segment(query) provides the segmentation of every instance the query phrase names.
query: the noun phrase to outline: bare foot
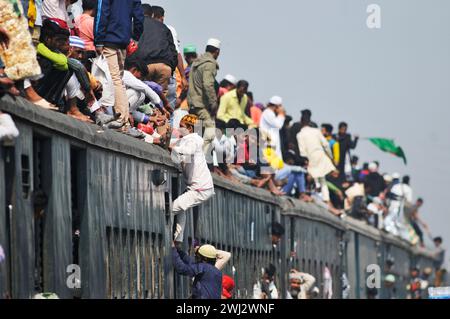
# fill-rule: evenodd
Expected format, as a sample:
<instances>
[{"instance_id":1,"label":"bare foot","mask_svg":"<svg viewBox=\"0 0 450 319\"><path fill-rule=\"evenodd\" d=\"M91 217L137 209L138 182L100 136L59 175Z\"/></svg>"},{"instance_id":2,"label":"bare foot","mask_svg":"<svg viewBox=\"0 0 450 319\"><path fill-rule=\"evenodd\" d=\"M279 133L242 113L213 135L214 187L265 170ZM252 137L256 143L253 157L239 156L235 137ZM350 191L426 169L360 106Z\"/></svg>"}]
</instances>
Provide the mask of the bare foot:
<instances>
[{"instance_id":1,"label":"bare foot","mask_svg":"<svg viewBox=\"0 0 450 319\"><path fill-rule=\"evenodd\" d=\"M309 195L305 194L301 194L299 198L301 200L308 203L312 202L313 200Z\"/></svg>"},{"instance_id":2,"label":"bare foot","mask_svg":"<svg viewBox=\"0 0 450 319\"><path fill-rule=\"evenodd\" d=\"M283 196L287 194L285 193L284 192L277 189L273 189L272 191L271 189L271 193L276 196Z\"/></svg>"},{"instance_id":3,"label":"bare foot","mask_svg":"<svg viewBox=\"0 0 450 319\"><path fill-rule=\"evenodd\" d=\"M93 122L90 118L90 117L83 114L79 111L78 110L74 111L69 111L67 114L72 117L78 120L89 123L93 123Z\"/></svg>"},{"instance_id":4,"label":"bare foot","mask_svg":"<svg viewBox=\"0 0 450 319\"><path fill-rule=\"evenodd\" d=\"M343 212L339 210L334 207L333 206L331 203L329 203L328 210L334 215L338 217L339 217L344 214L343 213Z\"/></svg>"},{"instance_id":5,"label":"bare foot","mask_svg":"<svg viewBox=\"0 0 450 319\"><path fill-rule=\"evenodd\" d=\"M252 180L252 185L253 185L258 188L262 188L266 185L268 181L267 179L263 179L259 180L255 179L256 180Z\"/></svg>"},{"instance_id":6,"label":"bare foot","mask_svg":"<svg viewBox=\"0 0 450 319\"><path fill-rule=\"evenodd\" d=\"M14 96L18 96L20 95L20 91L14 86L12 86L8 91L8 93Z\"/></svg>"},{"instance_id":7,"label":"bare foot","mask_svg":"<svg viewBox=\"0 0 450 319\"><path fill-rule=\"evenodd\" d=\"M45 109L52 110L56 110L54 111L60 110L56 106L50 103L44 99L41 99L39 100L31 102Z\"/></svg>"}]
</instances>

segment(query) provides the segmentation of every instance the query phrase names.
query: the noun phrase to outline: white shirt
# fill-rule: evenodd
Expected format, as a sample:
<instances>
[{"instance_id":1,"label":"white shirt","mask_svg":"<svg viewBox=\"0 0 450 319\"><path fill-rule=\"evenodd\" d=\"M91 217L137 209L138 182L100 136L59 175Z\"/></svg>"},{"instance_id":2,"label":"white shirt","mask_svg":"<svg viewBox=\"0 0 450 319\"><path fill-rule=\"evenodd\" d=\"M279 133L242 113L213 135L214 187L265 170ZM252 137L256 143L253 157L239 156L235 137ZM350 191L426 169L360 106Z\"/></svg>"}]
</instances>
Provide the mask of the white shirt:
<instances>
[{"instance_id":1,"label":"white shirt","mask_svg":"<svg viewBox=\"0 0 450 319\"><path fill-rule=\"evenodd\" d=\"M213 156L214 166L219 166L219 160L218 156L220 156L221 161L225 161L225 163L232 163L234 162L235 154L235 150L236 142L234 138L229 138L223 134L220 140L216 137L214 138L213 143ZM224 158L223 154L224 156L225 154L225 160Z\"/></svg>"},{"instance_id":2,"label":"white shirt","mask_svg":"<svg viewBox=\"0 0 450 319\"><path fill-rule=\"evenodd\" d=\"M181 52L180 47L181 44L178 38L177 32L175 28L173 26L169 25L167 25L167 26L171 32L172 33L173 41L175 45L177 53L179 53Z\"/></svg>"},{"instance_id":3,"label":"white shirt","mask_svg":"<svg viewBox=\"0 0 450 319\"><path fill-rule=\"evenodd\" d=\"M392 193L399 197L399 201L403 201L405 200L410 203L414 202L413 201L413 193L411 188L409 185L401 183L398 183L392 187L391 192Z\"/></svg>"},{"instance_id":4,"label":"white shirt","mask_svg":"<svg viewBox=\"0 0 450 319\"><path fill-rule=\"evenodd\" d=\"M186 185L191 189L199 191L214 189L213 179L209 170L203 150L204 140L196 132L183 137L173 149L173 152L176 153L181 164Z\"/></svg>"},{"instance_id":5,"label":"white shirt","mask_svg":"<svg viewBox=\"0 0 450 319\"><path fill-rule=\"evenodd\" d=\"M307 294L313 287L316 281L315 277L307 273L298 273L301 277L301 281L300 290L297 296L296 295L296 299L308 299L308 295ZM289 290L288 289L286 299L294 299L291 294Z\"/></svg>"},{"instance_id":6,"label":"white shirt","mask_svg":"<svg viewBox=\"0 0 450 319\"><path fill-rule=\"evenodd\" d=\"M261 299L262 289L261 284L259 281L254 285L253 290L253 299ZM271 281L268 288L270 292L271 298L272 299L277 299L279 298L278 291L273 281Z\"/></svg>"},{"instance_id":7,"label":"white shirt","mask_svg":"<svg viewBox=\"0 0 450 319\"><path fill-rule=\"evenodd\" d=\"M42 16L42 0L35 0L36 12L36 16L35 25L38 26L42 26L43 19Z\"/></svg>"},{"instance_id":8,"label":"white shirt","mask_svg":"<svg viewBox=\"0 0 450 319\"><path fill-rule=\"evenodd\" d=\"M269 108L265 108L267 109L262 113L260 124L260 129L262 133L267 135L271 140L271 145L275 146L277 155L282 158L281 144L279 132L283 126L285 121L285 116L280 114L281 115L276 116L274 111Z\"/></svg>"},{"instance_id":9,"label":"white shirt","mask_svg":"<svg viewBox=\"0 0 450 319\"><path fill-rule=\"evenodd\" d=\"M57 18L63 20L67 22L69 21L66 5L66 1L64 0L43 0L42 9L42 20L44 20L48 18Z\"/></svg>"},{"instance_id":10,"label":"white shirt","mask_svg":"<svg viewBox=\"0 0 450 319\"><path fill-rule=\"evenodd\" d=\"M149 98L155 105L159 105L161 104L161 100L158 94L151 89L150 87L140 80L135 77L132 73L126 70L125 69L123 77L123 81L126 87L145 94L145 96Z\"/></svg>"}]
</instances>

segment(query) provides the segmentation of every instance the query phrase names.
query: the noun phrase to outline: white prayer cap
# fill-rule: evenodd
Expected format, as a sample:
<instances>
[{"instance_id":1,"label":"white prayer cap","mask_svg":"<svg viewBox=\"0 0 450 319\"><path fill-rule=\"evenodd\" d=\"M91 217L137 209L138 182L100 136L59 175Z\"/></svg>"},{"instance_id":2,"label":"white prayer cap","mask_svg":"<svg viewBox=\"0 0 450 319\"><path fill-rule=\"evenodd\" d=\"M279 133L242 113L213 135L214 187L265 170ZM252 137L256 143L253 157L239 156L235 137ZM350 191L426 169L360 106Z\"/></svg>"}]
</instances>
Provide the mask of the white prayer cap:
<instances>
[{"instance_id":1,"label":"white prayer cap","mask_svg":"<svg viewBox=\"0 0 450 319\"><path fill-rule=\"evenodd\" d=\"M207 46L211 46L216 48L219 49L220 49L221 45L221 41L217 39L213 38L210 38L207 43Z\"/></svg>"},{"instance_id":2,"label":"white prayer cap","mask_svg":"<svg viewBox=\"0 0 450 319\"><path fill-rule=\"evenodd\" d=\"M377 168L378 170L378 166L375 162L371 162L368 167L370 172L376 172Z\"/></svg>"},{"instance_id":3,"label":"white prayer cap","mask_svg":"<svg viewBox=\"0 0 450 319\"><path fill-rule=\"evenodd\" d=\"M393 179L400 179L400 174L398 173L394 173L392 176Z\"/></svg>"},{"instance_id":4,"label":"white prayer cap","mask_svg":"<svg viewBox=\"0 0 450 319\"><path fill-rule=\"evenodd\" d=\"M238 84L237 83L237 79L232 75L228 74L223 78L234 85Z\"/></svg>"},{"instance_id":5,"label":"white prayer cap","mask_svg":"<svg viewBox=\"0 0 450 319\"><path fill-rule=\"evenodd\" d=\"M277 96L273 96L270 100L269 103L273 105L282 105L283 103L283 101L281 97Z\"/></svg>"},{"instance_id":6,"label":"white prayer cap","mask_svg":"<svg viewBox=\"0 0 450 319\"><path fill-rule=\"evenodd\" d=\"M298 272L291 272L289 275L289 280L298 280L302 281L303 279L302 274Z\"/></svg>"}]
</instances>

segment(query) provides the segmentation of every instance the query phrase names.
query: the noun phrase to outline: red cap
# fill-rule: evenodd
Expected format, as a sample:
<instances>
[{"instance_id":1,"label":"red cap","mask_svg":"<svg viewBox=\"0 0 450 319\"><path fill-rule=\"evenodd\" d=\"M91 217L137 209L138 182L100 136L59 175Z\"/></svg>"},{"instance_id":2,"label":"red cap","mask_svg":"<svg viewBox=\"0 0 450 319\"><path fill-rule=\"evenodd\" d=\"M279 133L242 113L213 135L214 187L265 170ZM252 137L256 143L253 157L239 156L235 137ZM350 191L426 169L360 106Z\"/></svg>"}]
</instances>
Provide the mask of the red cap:
<instances>
[{"instance_id":1,"label":"red cap","mask_svg":"<svg viewBox=\"0 0 450 319\"><path fill-rule=\"evenodd\" d=\"M151 125L147 125L140 123L138 125L138 129L147 134L152 135L154 134L154 129Z\"/></svg>"},{"instance_id":2,"label":"red cap","mask_svg":"<svg viewBox=\"0 0 450 319\"><path fill-rule=\"evenodd\" d=\"M138 44L133 40L132 39L127 47L126 52L127 52L127 56L130 56L134 54L138 49Z\"/></svg>"},{"instance_id":3,"label":"red cap","mask_svg":"<svg viewBox=\"0 0 450 319\"><path fill-rule=\"evenodd\" d=\"M58 24L59 27L68 31L70 30L68 25L67 22L61 19L55 18L48 18L48 20L49 20L57 24Z\"/></svg>"},{"instance_id":4,"label":"red cap","mask_svg":"<svg viewBox=\"0 0 450 319\"><path fill-rule=\"evenodd\" d=\"M235 284L234 280L230 277L226 275L223 275L222 282L222 295L228 299L231 299L232 297L232 293L235 286Z\"/></svg>"}]
</instances>

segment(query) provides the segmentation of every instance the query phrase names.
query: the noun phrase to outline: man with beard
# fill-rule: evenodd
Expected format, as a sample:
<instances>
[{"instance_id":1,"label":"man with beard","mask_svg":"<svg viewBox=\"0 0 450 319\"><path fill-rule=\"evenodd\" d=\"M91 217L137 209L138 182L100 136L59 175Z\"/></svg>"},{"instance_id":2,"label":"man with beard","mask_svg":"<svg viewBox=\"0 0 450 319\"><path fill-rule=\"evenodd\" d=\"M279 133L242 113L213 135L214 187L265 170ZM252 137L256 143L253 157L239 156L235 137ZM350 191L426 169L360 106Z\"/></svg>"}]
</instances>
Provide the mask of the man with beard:
<instances>
[{"instance_id":1,"label":"man with beard","mask_svg":"<svg viewBox=\"0 0 450 319\"><path fill-rule=\"evenodd\" d=\"M309 290L313 287L316 280L312 275L305 273L299 272L295 269L290 271L289 278L289 288L287 292L286 299L308 299L308 294Z\"/></svg>"}]
</instances>

